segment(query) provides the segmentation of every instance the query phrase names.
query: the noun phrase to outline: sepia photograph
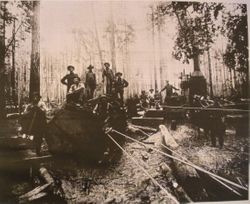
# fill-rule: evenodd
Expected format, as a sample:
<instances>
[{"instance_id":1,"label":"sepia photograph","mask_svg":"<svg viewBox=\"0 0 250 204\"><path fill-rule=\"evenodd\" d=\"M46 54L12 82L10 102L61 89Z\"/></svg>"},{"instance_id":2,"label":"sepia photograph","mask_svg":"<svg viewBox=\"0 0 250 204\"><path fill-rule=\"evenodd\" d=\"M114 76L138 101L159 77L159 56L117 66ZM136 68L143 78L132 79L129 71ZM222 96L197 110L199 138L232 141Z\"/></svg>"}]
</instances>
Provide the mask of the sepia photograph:
<instances>
[{"instance_id":1,"label":"sepia photograph","mask_svg":"<svg viewBox=\"0 0 250 204\"><path fill-rule=\"evenodd\" d=\"M249 44L249 3L245 0L175 0L29 0L0 0L0 204L131 204L141 204L216 203L249 203L249 139L250 135Z\"/></svg>"}]
</instances>

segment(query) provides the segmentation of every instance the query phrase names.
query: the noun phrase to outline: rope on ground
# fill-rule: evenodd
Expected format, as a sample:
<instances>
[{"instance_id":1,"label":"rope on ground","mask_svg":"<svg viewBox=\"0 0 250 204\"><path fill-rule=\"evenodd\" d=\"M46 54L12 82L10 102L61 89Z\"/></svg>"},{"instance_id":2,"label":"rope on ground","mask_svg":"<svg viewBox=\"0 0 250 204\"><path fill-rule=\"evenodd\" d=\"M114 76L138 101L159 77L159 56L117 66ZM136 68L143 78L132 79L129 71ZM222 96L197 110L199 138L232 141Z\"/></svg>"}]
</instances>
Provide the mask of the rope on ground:
<instances>
[{"instance_id":1,"label":"rope on ground","mask_svg":"<svg viewBox=\"0 0 250 204\"><path fill-rule=\"evenodd\" d=\"M145 168L138 163L138 161L131 156L133 155L131 155L127 152L126 151L122 146L121 148L121 145L115 140L114 139L110 134L106 133L107 136L122 150L134 163L135 164L143 171L145 175L146 175L152 180L154 184L160 188L168 197L169 198L175 202L173 203L179 203L179 201L173 196L158 182L151 176Z\"/></svg>"},{"instance_id":2,"label":"rope on ground","mask_svg":"<svg viewBox=\"0 0 250 204\"><path fill-rule=\"evenodd\" d=\"M195 165L195 164L184 157L180 154L166 146L162 144L160 144L162 147L170 151L174 154L178 156L180 157L178 158L181 158L185 161L191 164ZM239 192L229 186L222 181L218 179L213 176L210 175L211 177L222 185L224 186L235 193L236 194L240 196L242 196Z\"/></svg>"},{"instance_id":3,"label":"rope on ground","mask_svg":"<svg viewBox=\"0 0 250 204\"><path fill-rule=\"evenodd\" d=\"M238 184L227 179L217 175L198 166L194 164L192 164L184 160L179 158L166 153L156 148L152 147L151 148L151 149L159 153L168 157L176 160L192 167L202 172L210 175L231 185L244 190L248 191L248 188L242 186ZM120 135L133 141L145 146L146 144L143 143L135 139L120 132L113 129L112 131L115 132Z\"/></svg>"}]
</instances>

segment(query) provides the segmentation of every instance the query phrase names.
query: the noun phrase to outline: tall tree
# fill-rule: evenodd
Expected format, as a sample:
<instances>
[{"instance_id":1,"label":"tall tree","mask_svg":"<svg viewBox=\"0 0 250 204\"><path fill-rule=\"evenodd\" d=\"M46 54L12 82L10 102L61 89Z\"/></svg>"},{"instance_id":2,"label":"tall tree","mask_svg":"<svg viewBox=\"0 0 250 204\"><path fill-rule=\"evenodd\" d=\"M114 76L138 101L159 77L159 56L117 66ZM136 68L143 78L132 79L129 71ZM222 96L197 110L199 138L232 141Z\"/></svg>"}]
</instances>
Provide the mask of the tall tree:
<instances>
[{"instance_id":1,"label":"tall tree","mask_svg":"<svg viewBox=\"0 0 250 204\"><path fill-rule=\"evenodd\" d=\"M194 67L194 71L200 71L199 56L204 53L213 42L213 38L215 37L216 26L214 21L217 17L219 13L223 8L222 4L217 3L189 2L172 2L170 3L164 3L160 4L159 8L161 9L161 15L166 15L175 16L178 22L178 31L173 54L177 60L180 60L184 63L189 63L190 60L193 60Z\"/></svg>"},{"instance_id":2,"label":"tall tree","mask_svg":"<svg viewBox=\"0 0 250 204\"><path fill-rule=\"evenodd\" d=\"M152 38L153 54L153 64L154 68L153 66L154 80L154 89L156 90L158 89L157 82L157 75L156 60L155 45L155 27L154 6L152 6L151 9L152 13L151 14L152 30Z\"/></svg>"},{"instance_id":3,"label":"tall tree","mask_svg":"<svg viewBox=\"0 0 250 204\"><path fill-rule=\"evenodd\" d=\"M5 104L5 14L6 2L0 1L0 83L0 119L2 119L6 117Z\"/></svg>"},{"instance_id":4,"label":"tall tree","mask_svg":"<svg viewBox=\"0 0 250 204\"><path fill-rule=\"evenodd\" d=\"M12 94L13 101L16 106L17 104L17 87L16 72L16 68L15 64L16 64L15 58L16 42L16 38L15 34L16 30L16 19L13 19L13 23L12 36L13 41L12 44L12 63L11 78Z\"/></svg>"},{"instance_id":5,"label":"tall tree","mask_svg":"<svg viewBox=\"0 0 250 204\"><path fill-rule=\"evenodd\" d=\"M111 59L112 69L115 73L116 71L116 47L115 34L116 26L114 20L113 13L113 9L112 4L111 2L110 23L110 43L111 55Z\"/></svg>"},{"instance_id":6,"label":"tall tree","mask_svg":"<svg viewBox=\"0 0 250 204\"><path fill-rule=\"evenodd\" d=\"M242 93L245 97L249 97L248 93L249 73L249 67L248 35L247 12L247 8L246 4L236 4L234 10L235 11L230 11L225 14L223 19L224 25L222 30L223 34L229 38L228 43L226 48L226 52L224 55L224 61L226 65L229 69L230 73L237 71L240 75L243 83L241 89L242 87Z\"/></svg>"},{"instance_id":7,"label":"tall tree","mask_svg":"<svg viewBox=\"0 0 250 204\"><path fill-rule=\"evenodd\" d=\"M29 98L30 96L30 99L34 92L38 92L40 95L40 21L39 23L40 17L40 2L38 1L33 1L33 9L32 28L32 47L31 60L30 79L30 87Z\"/></svg>"}]
</instances>

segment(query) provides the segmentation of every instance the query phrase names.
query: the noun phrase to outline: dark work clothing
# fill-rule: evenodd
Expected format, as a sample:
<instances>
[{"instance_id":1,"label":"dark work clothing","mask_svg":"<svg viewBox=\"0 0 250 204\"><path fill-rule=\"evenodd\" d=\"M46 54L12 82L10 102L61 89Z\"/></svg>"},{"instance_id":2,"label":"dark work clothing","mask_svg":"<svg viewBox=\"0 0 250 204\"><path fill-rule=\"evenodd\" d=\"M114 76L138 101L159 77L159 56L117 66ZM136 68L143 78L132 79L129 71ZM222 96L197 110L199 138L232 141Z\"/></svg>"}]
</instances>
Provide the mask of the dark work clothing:
<instances>
[{"instance_id":1,"label":"dark work clothing","mask_svg":"<svg viewBox=\"0 0 250 204\"><path fill-rule=\"evenodd\" d=\"M175 90L179 90L173 86L169 84L167 84L161 91L167 90L166 91L166 96L171 97L173 93L173 88Z\"/></svg>"},{"instance_id":2,"label":"dark work clothing","mask_svg":"<svg viewBox=\"0 0 250 204\"><path fill-rule=\"evenodd\" d=\"M173 86L169 84L167 84L161 91L161 92L165 90L166 90L165 103L167 103L167 105L170 100L173 94L173 88L175 90L179 90Z\"/></svg>"},{"instance_id":3,"label":"dark work clothing","mask_svg":"<svg viewBox=\"0 0 250 204\"><path fill-rule=\"evenodd\" d=\"M88 99L92 99L94 94L94 92L96 88L96 77L95 73L91 72L87 72L86 77L86 84L85 82L86 86L87 96Z\"/></svg>"},{"instance_id":4,"label":"dark work clothing","mask_svg":"<svg viewBox=\"0 0 250 204\"><path fill-rule=\"evenodd\" d=\"M20 123L22 126L23 132L27 134L30 134L34 136L34 142L37 154L40 154L40 151L43 137L46 137L46 117L45 112L41 110L38 106L34 105L30 105L27 109L27 112L23 114L22 119L21 117Z\"/></svg>"},{"instance_id":5,"label":"dark work clothing","mask_svg":"<svg viewBox=\"0 0 250 204\"><path fill-rule=\"evenodd\" d=\"M224 122L222 121L223 113L220 111L211 111L211 114L209 111L208 113L210 117L210 126L211 133L210 131L211 137L211 141L213 146L216 146L216 138L218 138L219 144L221 149L223 147L225 131L226 131L226 127ZM221 107L217 104L212 105L214 106L209 106L212 108L217 108Z\"/></svg>"},{"instance_id":6,"label":"dark work clothing","mask_svg":"<svg viewBox=\"0 0 250 204\"><path fill-rule=\"evenodd\" d=\"M104 69L102 74L103 80L105 76L106 80L106 94L111 94L112 92L112 84L114 80L114 75L112 70L110 69Z\"/></svg>"},{"instance_id":7,"label":"dark work clothing","mask_svg":"<svg viewBox=\"0 0 250 204\"><path fill-rule=\"evenodd\" d=\"M119 98L123 104L123 102L124 88L128 86L129 84L126 80L119 77L120 78L117 78L114 82L114 86L117 98Z\"/></svg>"},{"instance_id":8,"label":"dark work clothing","mask_svg":"<svg viewBox=\"0 0 250 204\"><path fill-rule=\"evenodd\" d=\"M78 77L78 75L74 73L70 73L66 75L61 79L61 83L67 86L67 92L68 92L70 88L74 83L74 78Z\"/></svg>"}]
</instances>

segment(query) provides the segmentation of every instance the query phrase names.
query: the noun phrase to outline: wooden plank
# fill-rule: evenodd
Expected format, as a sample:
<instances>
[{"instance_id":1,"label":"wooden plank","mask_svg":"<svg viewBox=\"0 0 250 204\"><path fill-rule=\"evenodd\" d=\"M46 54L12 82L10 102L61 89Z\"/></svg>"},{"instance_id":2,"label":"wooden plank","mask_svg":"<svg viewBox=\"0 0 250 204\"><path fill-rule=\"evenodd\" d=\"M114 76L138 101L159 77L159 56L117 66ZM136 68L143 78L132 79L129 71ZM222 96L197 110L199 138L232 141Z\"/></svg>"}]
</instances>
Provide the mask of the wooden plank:
<instances>
[{"instance_id":1,"label":"wooden plank","mask_svg":"<svg viewBox=\"0 0 250 204\"><path fill-rule=\"evenodd\" d=\"M144 116L145 117L165 117L166 115L166 111L164 110L148 109L150 110L147 110Z\"/></svg>"},{"instance_id":2,"label":"wooden plank","mask_svg":"<svg viewBox=\"0 0 250 204\"><path fill-rule=\"evenodd\" d=\"M39 193L47 188L50 184L46 183L48 184L45 184L41 186L39 186L30 191L19 197L19 199L28 199L28 198L33 196Z\"/></svg>"},{"instance_id":3,"label":"wooden plank","mask_svg":"<svg viewBox=\"0 0 250 204\"><path fill-rule=\"evenodd\" d=\"M163 105L161 106L165 109L177 109L190 110L194 110L209 111L216 111L231 112L240 112L249 113L250 111L250 110L238 109L232 109L220 107L221 108L214 108L198 107L192 107L176 106L169 106Z\"/></svg>"},{"instance_id":4,"label":"wooden plank","mask_svg":"<svg viewBox=\"0 0 250 204\"><path fill-rule=\"evenodd\" d=\"M163 117L142 117L144 118L138 117L133 117L132 120L132 124L137 125L146 126L153 127L157 127L161 124L163 123L164 119Z\"/></svg>"},{"instance_id":5,"label":"wooden plank","mask_svg":"<svg viewBox=\"0 0 250 204\"><path fill-rule=\"evenodd\" d=\"M22 160L20 161L29 161L42 160L52 158L52 155L46 155L44 156L32 157L28 158L30 157L25 158Z\"/></svg>"}]
</instances>

